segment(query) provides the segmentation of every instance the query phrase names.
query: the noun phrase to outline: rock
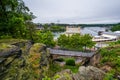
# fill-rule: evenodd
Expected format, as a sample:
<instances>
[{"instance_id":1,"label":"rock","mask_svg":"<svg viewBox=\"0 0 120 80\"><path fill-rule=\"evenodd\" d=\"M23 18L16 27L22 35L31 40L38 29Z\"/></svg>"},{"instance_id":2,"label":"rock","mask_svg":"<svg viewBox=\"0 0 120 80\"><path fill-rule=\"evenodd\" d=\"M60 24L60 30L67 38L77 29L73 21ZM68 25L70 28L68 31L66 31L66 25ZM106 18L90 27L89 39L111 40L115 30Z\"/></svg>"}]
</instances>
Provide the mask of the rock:
<instances>
[{"instance_id":1,"label":"rock","mask_svg":"<svg viewBox=\"0 0 120 80\"><path fill-rule=\"evenodd\" d=\"M72 71L69 69L65 69L67 70L64 70L60 72L56 73L56 75L54 77L55 80L73 80L72 75Z\"/></svg>"},{"instance_id":2,"label":"rock","mask_svg":"<svg viewBox=\"0 0 120 80\"><path fill-rule=\"evenodd\" d=\"M94 55L90 60L90 61L89 65L90 65L98 67L99 65L97 64L99 64L101 59L101 55L98 53L94 54Z\"/></svg>"},{"instance_id":3,"label":"rock","mask_svg":"<svg viewBox=\"0 0 120 80\"><path fill-rule=\"evenodd\" d=\"M57 76L59 77L55 80L103 80L104 76L105 76L105 72L95 67L91 66L85 67L86 66L82 66L79 68L79 72L75 74L72 73L71 70L68 69L60 72L55 75L56 76Z\"/></svg>"},{"instance_id":4,"label":"rock","mask_svg":"<svg viewBox=\"0 0 120 80\"><path fill-rule=\"evenodd\" d=\"M103 71L107 72L111 70L113 68L108 65L103 65L105 66L101 67L101 70L105 70Z\"/></svg>"},{"instance_id":5,"label":"rock","mask_svg":"<svg viewBox=\"0 0 120 80\"><path fill-rule=\"evenodd\" d=\"M78 80L78 78L79 76L79 80L104 80L103 79L105 75L105 72L95 67L91 66L86 67L82 66L79 68L79 74L78 72L75 76L78 76L77 79L76 78L77 77L73 77L76 79L75 80Z\"/></svg>"},{"instance_id":6,"label":"rock","mask_svg":"<svg viewBox=\"0 0 120 80\"><path fill-rule=\"evenodd\" d=\"M21 50L19 50L21 49L16 46L7 44L3 43L5 44L0 44L0 46L3 46L3 49L0 49L0 57L9 57L10 56L19 54Z\"/></svg>"}]
</instances>

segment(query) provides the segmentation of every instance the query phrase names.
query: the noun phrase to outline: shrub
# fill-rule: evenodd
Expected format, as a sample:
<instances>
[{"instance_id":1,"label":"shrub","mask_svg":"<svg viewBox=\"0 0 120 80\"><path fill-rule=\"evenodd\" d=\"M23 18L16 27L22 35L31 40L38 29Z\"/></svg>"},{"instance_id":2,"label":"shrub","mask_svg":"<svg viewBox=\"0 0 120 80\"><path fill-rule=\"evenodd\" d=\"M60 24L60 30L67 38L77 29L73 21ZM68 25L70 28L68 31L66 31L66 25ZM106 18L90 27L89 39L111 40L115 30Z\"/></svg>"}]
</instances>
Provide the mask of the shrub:
<instances>
[{"instance_id":1,"label":"shrub","mask_svg":"<svg viewBox=\"0 0 120 80\"><path fill-rule=\"evenodd\" d=\"M44 79L43 77L42 80L52 80L48 77L46 75Z\"/></svg>"},{"instance_id":2,"label":"shrub","mask_svg":"<svg viewBox=\"0 0 120 80\"><path fill-rule=\"evenodd\" d=\"M59 59L55 59L55 61L62 62L65 60L62 58L57 58Z\"/></svg>"},{"instance_id":3,"label":"shrub","mask_svg":"<svg viewBox=\"0 0 120 80\"><path fill-rule=\"evenodd\" d=\"M75 66L75 60L76 59L70 58L66 60L66 65Z\"/></svg>"}]
</instances>

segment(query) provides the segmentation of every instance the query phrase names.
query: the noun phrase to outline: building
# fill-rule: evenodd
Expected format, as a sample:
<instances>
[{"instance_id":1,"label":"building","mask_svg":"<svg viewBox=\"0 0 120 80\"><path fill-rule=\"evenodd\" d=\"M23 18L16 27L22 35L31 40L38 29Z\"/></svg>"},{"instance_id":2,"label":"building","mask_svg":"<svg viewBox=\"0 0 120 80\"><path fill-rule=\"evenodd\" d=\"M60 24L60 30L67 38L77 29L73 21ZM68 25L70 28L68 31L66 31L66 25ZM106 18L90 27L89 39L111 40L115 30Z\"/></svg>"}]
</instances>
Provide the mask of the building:
<instances>
[{"instance_id":1,"label":"building","mask_svg":"<svg viewBox=\"0 0 120 80\"><path fill-rule=\"evenodd\" d=\"M77 33L80 34L80 27L68 26L67 25L65 35L69 36L68 35L70 36Z\"/></svg>"},{"instance_id":2,"label":"building","mask_svg":"<svg viewBox=\"0 0 120 80\"><path fill-rule=\"evenodd\" d=\"M120 33L108 32L103 32L101 36L105 38L107 38L111 39L116 40L120 39Z\"/></svg>"},{"instance_id":3,"label":"building","mask_svg":"<svg viewBox=\"0 0 120 80\"><path fill-rule=\"evenodd\" d=\"M37 30L44 30L44 27L39 25L39 26L36 27Z\"/></svg>"},{"instance_id":4,"label":"building","mask_svg":"<svg viewBox=\"0 0 120 80\"><path fill-rule=\"evenodd\" d=\"M97 42L102 42L111 41L115 41L120 39L120 33L108 32L101 32L103 33L99 36L94 36L92 40L92 41Z\"/></svg>"}]
</instances>

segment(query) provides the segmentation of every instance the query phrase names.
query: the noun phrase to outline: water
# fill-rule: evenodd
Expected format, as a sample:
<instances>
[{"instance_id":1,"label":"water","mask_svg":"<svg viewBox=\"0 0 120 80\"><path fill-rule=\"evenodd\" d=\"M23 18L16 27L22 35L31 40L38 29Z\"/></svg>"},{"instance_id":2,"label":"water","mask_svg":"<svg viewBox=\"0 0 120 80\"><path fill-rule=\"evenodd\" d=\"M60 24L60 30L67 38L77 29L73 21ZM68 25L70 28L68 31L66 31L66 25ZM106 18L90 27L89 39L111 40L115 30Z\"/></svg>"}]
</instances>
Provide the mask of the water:
<instances>
[{"instance_id":1,"label":"water","mask_svg":"<svg viewBox=\"0 0 120 80\"><path fill-rule=\"evenodd\" d=\"M80 30L81 34L89 34L93 36L97 36L99 31L105 31L107 29L104 27L83 27L85 28L81 28L81 32ZM56 33L52 33L54 34L54 39L56 40L60 35L66 33L64 32L60 32Z\"/></svg>"},{"instance_id":2,"label":"water","mask_svg":"<svg viewBox=\"0 0 120 80\"><path fill-rule=\"evenodd\" d=\"M89 34L93 36L97 36L99 31L105 31L107 29L104 27L86 27L82 29L81 30L81 34Z\"/></svg>"},{"instance_id":3,"label":"water","mask_svg":"<svg viewBox=\"0 0 120 80\"><path fill-rule=\"evenodd\" d=\"M59 37L60 37L61 34L64 34L64 32L57 32L53 33L54 35L54 40L55 40Z\"/></svg>"}]
</instances>

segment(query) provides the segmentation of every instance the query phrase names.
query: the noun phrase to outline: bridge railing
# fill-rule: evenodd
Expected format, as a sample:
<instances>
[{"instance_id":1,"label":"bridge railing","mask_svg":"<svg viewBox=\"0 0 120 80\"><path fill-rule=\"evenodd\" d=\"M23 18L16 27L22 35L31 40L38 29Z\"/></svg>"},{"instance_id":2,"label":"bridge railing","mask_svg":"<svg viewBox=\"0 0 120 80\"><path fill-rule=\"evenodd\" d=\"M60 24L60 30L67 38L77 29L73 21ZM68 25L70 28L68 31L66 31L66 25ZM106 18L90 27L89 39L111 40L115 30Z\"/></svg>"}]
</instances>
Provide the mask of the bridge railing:
<instances>
[{"instance_id":1,"label":"bridge railing","mask_svg":"<svg viewBox=\"0 0 120 80\"><path fill-rule=\"evenodd\" d=\"M93 56L94 53L92 52L87 53L83 52L72 51L62 50L53 49L49 49L50 53L50 54L57 55L72 56L78 56L85 57L89 57Z\"/></svg>"}]
</instances>

